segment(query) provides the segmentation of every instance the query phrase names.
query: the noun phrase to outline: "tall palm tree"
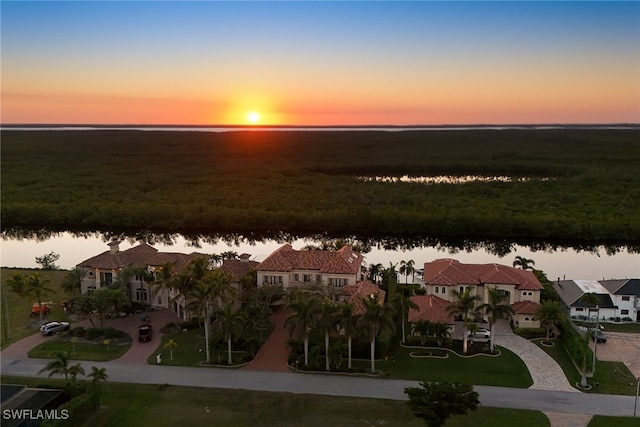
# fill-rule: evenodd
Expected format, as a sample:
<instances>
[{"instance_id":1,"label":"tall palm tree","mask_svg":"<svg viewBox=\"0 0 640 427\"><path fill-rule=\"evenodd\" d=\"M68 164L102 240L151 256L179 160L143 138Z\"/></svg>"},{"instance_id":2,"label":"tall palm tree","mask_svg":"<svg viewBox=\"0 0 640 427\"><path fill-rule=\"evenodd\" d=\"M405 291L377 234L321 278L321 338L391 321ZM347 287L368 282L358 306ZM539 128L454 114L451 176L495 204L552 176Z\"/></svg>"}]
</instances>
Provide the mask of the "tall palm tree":
<instances>
[{"instance_id":1,"label":"tall palm tree","mask_svg":"<svg viewBox=\"0 0 640 427\"><path fill-rule=\"evenodd\" d=\"M212 313L212 308L215 300L214 293L214 281L197 280L194 285L183 294L187 302L187 308L192 310L197 313L198 317L202 317L204 325L205 339L205 348L206 362L211 363L209 342L210 336L210 321Z\"/></svg>"},{"instance_id":2,"label":"tall palm tree","mask_svg":"<svg viewBox=\"0 0 640 427\"><path fill-rule=\"evenodd\" d=\"M515 316L515 311L511 306L503 303L507 295L501 293L495 288L488 288L488 302L481 304L478 308L479 312L483 310L487 314L490 328L490 350L493 354L494 348L494 338L495 340L494 328L496 321L507 316Z\"/></svg>"},{"instance_id":3,"label":"tall palm tree","mask_svg":"<svg viewBox=\"0 0 640 427\"><path fill-rule=\"evenodd\" d=\"M371 264L368 269L367 273L367 277L369 281L376 284L380 283L382 276L382 272L384 269L382 265L383 264L378 263L376 264Z\"/></svg>"},{"instance_id":4,"label":"tall palm tree","mask_svg":"<svg viewBox=\"0 0 640 427\"><path fill-rule=\"evenodd\" d=\"M361 317L359 322L359 326L369 331L370 340L371 372L375 372L375 346L378 335L384 330L395 331L395 327L392 319L393 313L391 307L388 305L382 305L376 295L363 300L365 311Z\"/></svg>"},{"instance_id":5,"label":"tall palm tree","mask_svg":"<svg viewBox=\"0 0 640 427\"><path fill-rule=\"evenodd\" d=\"M544 300L540 305L536 313L536 317L540 320L541 325L543 325L546 329L546 340L549 340L550 331L553 326L559 324L562 320L564 318L565 314L561 306L559 301L549 300Z\"/></svg>"},{"instance_id":6,"label":"tall palm tree","mask_svg":"<svg viewBox=\"0 0 640 427\"><path fill-rule=\"evenodd\" d=\"M308 356L309 350L308 345L309 333L315 325L317 315L320 309L320 304L317 296L309 293L298 291L287 305L288 309L292 311L286 319L284 324L290 328L290 335L297 329L302 331L302 335L304 343L305 366L308 366L309 360Z\"/></svg>"},{"instance_id":7,"label":"tall palm tree","mask_svg":"<svg viewBox=\"0 0 640 427\"><path fill-rule=\"evenodd\" d=\"M330 370L329 361L329 341L330 333L336 330L337 310L336 306L331 302L327 300L322 302L317 319L316 326L324 336L325 344L325 370Z\"/></svg>"},{"instance_id":8,"label":"tall palm tree","mask_svg":"<svg viewBox=\"0 0 640 427\"><path fill-rule=\"evenodd\" d=\"M408 261L402 260L400 266L399 270L400 274L406 275L405 276L405 284L408 284L408 276L411 275L414 279L415 271L415 266L414 268L415 263L412 259Z\"/></svg>"},{"instance_id":9,"label":"tall palm tree","mask_svg":"<svg viewBox=\"0 0 640 427\"><path fill-rule=\"evenodd\" d=\"M72 352L66 351L54 351L52 354L54 358L37 373L49 371L49 377L56 375L64 375L66 383L69 384L69 375L74 379L79 374L84 374L84 370L79 363L74 365L70 365L72 358Z\"/></svg>"},{"instance_id":10,"label":"tall palm tree","mask_svg":"<svg viewBox=\"0 0 640 427\"><path fill-rule=\"evenodd\" d=\"M67 272L61 284L63 290L69 294L74 295L79 295L81 292L81 285L82 281L87 274L87 270L81 267L76 266Z\"/></svg>"},{"instance_id":11,"label":"tall palm tree","mask_svg":"<svg viewBox=\"0 0 640 427\"><path fill-rule=\"evenodd\" d=\"M42 301L45 296L54 292L52 288L50 288L51 282L49 278L38 273L34 273L29 275L23 275L15 272L6 282L10 289L21 297L26 298L34 298L38 302L40 321L42 324L44 314L42 308Z\"/></svg>"},{"instance_id":12,"label":"tall palm tree","mask_svg":"<svg viewBox=\"0 0 640 427\"><path fill-rule=\"evenodd\" d=\"M228 360L229 365L233 364L232 355L232 338L240 336L243 332L246 321L244 312L234 309L233 303L229 302L216 312L218 318L212 323L213 331L227 340Z\"/></svg>"},{"instance_id":13,"label":"tall palm tree","mask_svg":"<svg viewBox=\"0 0 640 427\"><path fill-rule=\"evenodd\" d=\"M217 269L206 274L203 280L212 285L212 292L213 302L221 306L234 299L237 297L237 291L231 284L232 278L231 274L223 270Z\"/></svg>"},{"instance_id":14,"label":"tall palm tree","mask_svg":"<svg viewBox=\"0 0 640 427\"><path fill-rule=\"evenodd\" d=\"M417 309L418 305L413 302L411 298L413 293L411 289L406 285L399 285L399 293L395 297L393 302L396 306L400 308L401 318L402 344L406 341L405 324L407 320L406 317L410 309Z\"/></svg>"},{"instance_id":15,"label":"tall palm tree","mask_svg":"<svg viewBox=\"0 0 640 427\"><path fill-rule=\"evenodd\" d=\"M348 369L352 369L352 339L356 332L359 318L355 313L355 304L350 302L345 301L339 308L338 317L338 325L344 333L347 338L348 350Z\"/></svg>"},{"instance_id":16,"label":"tall palm tree","mask_svg":"<svg viewBox=\"0 0 640 427\"><path fill-rule=\"evenodd\" d=\"M514 261L513 262L513 267L519 268L523 270L533 270L533 267L535 264L534 260L525 258L520 256L516 256Z\"/></svg>"},{"instance_id":17,"label":"tall palm tree","mask_svg":"<svg viewBox=\"0 0 640 427\"><path fill-rule=\"evenodd\" d=\"M448 312L455 316L462 316L463 324L463 353L467 353L468 345L467 326L470 316L475 316L477 312L476 303L480 301L480 297L471 293L471 288L466 288L461 292L458 290L452 290L451 293L455 299L447 308Z\"/></svg>"}]
</instances>

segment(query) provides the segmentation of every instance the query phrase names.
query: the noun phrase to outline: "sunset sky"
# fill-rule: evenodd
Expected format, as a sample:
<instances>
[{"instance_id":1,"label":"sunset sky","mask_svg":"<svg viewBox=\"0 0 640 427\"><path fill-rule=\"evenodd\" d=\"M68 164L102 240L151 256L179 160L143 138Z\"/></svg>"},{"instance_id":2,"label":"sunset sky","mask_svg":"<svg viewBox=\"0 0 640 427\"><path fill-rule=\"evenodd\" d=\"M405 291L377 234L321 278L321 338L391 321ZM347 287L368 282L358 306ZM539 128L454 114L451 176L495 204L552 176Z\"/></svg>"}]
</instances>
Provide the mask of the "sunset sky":
<instances>
[{"instance_id":1,"label":"sunset sky","mask_svg":"<svg viewBox=\"0 0 640 427\"><path fill-rule=\"evenodd\" d=\"M1 123L150 124L249 124L249 113L256 124L307 125L376 125L513 123L640 123L640 2L124 2L1 2Z\"/></svg>"}]
</instances>

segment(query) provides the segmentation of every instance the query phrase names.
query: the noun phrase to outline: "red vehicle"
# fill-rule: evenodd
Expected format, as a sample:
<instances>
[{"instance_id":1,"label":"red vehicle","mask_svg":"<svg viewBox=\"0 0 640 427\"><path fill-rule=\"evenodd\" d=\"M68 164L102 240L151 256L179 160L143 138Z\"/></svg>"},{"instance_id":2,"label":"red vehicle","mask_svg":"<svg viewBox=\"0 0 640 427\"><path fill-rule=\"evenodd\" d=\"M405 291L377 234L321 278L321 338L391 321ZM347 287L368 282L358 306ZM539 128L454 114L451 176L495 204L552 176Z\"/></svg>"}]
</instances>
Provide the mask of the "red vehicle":
<instances>
[{"instance_id":1,"label":"red vehicle","mask_svg":"<svg viewBox=\"0 0 640 427\"><path fill-rule=\"evenodd\" d=\"M40 308L42 307L42 311L45 315L50 313L50 308L48 307L48 303L42 303L41 306L37 303L33 303L30 316L33 317L39 316L40 312Z\"/></svg>"},{"instance_id":2,"label":"red vehicle","mask_svg":"<svg viewBox=\"0 0 640 427\"><path fill-rule=\"evenodd\" d=\"M152 325L150 324L146 323L139 326L139 342L144 342L151 341L152 337Z\"/></svg>"}]
</instances>

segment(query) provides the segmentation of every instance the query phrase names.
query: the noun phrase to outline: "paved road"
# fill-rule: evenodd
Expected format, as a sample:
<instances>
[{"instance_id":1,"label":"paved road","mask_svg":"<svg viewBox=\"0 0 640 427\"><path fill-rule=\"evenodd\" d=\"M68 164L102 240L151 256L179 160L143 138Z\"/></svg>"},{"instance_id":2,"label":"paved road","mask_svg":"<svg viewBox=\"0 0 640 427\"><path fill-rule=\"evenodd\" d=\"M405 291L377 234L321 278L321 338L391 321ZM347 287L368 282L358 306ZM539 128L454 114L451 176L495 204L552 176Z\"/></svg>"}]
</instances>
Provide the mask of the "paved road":
<instances>
[{"instance_id":1,"label":"paved road","mask_svg":"<svg viewBox=\"0 0 640 427\"><path fill-rule=\"evenodd\" d=\"M148 365L116 362L82 362L87 371L91 366L105 367L110 381L115 382L176 385L281 392L405 400L404 388L419 385L414 381L288 373L181 367ZM542 390L479 386L473 386L480 396L480 403L485 406L536 410L563 413L621 416L633 416L635 398L631 396L605 395ZM0 364L3 375L35 377L37 373L49 361L42 359L31 359L9 356L3 356Z\"/></svg>"}]
</instances>

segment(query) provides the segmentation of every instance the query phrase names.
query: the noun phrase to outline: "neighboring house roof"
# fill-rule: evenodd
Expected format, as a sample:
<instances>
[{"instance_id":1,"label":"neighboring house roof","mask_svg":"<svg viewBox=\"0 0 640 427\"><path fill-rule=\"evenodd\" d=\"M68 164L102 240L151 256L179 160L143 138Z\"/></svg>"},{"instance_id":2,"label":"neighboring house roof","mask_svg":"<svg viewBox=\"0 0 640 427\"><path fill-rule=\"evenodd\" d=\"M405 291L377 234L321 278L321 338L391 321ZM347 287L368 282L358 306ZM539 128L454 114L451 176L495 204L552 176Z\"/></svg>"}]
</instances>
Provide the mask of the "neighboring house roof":
<instances>
[{"instance_id":1,"label":"neighboring house roof","mask_svg":"<svg viewBox=\"0 0 640 427\"><path fill-rule=\"evenodd\" d=\"M452 259L439 259L429 263L425 263L423 276L425 284L440 285L470 285L501 284L514 285L516 289L523 290L540 290L544 288L532 272L498 264L463 264L456 260Z\"/></svg>"},{"instance_id":2,"label":"neighboring house roof","mask_svg":"<svg viewBox=\"0 0 640 427\"><path fill-rule=\"evenodd\" d=\"M632 295L640 297L640 279L618 279L614 280L603 280L598 282L613 295Z\"/></svg>"},{"instance_id":3,"label":"neighboring house roof","mask_svg":"<svg viewBox=\"0 0 640 427\"><path fill-rule=\"evenodd\" d=\"M386 292L371 282L367 281L359 281L354 284L345 286L340 289L340 295L344 296L346 301L354 304L354 315L360 315L365 312L364 299L369 298L373 295L377 295L378 301L382 304L385 300Z\"/></svg>"},{"instance_id":4,"label":"neighboring house roof","mask_svg":"<svg viewBox=\"0 0 640 427\"><path fill-rule=\"evenodd\" d=\"M286 244L271 254L261 263L257 266L256 270L261 271L267 271L288 272L296 270L317 271L320 273L349 274L358 274L363 258L363 256L353 251L350 246L345 246L337 251L307 250L294 250L290 244Z\"/></svg>"},{"instance_id":5,"label":"neighboring house roof","mask_svg":"<svg viewBox=\"0 0 640 427\"><path fill-rule=\"evenodd\" d=\"M417 309L411 308L408 314L408 321L414 323L420 320L427 320L431 322L438 323L454 324L454 317L447 310L447 308L451 303L435 295L423 295L421 296L415 296L411 297L411 301L415 303L418 307Z\"/></svg>"},{"instance_id":6,"label":"neighboring house roof","mask_svg":"<svg viewBox=\"0 0 640 427\"><path fill-rule=\"evenodd\" d=\"M245 276L253 269L257 267L259 263L255 261L251 261L247 258L242 258L242 255L240 260L234 259L225 259L221 265L220 270L226 271L231 274L232 278L232 282L238 282Z\"/></svg>"},{"instance_id":7,"label":"neighboring house roof","mask_svg":"<svg viewBox=\"0 0 640 427\"><path fill-rule=\"evenodd\" d=\"M107 251L81 262L78 266L92 269L111 270L116 270L120 268L130 267L139 268L137 267L145 268L148 266L159 266L167 262L174 263L177 271L182 270L192 259L205 255L194 252L189 254L160 252L156 249L145 243L139 245L123 251L115 249Z\"/></svg>"},{"instance_id":8,"label":"neighboring house roof","mask_svg":"<svg viewBox=\"0 0 640 427\"><path fill-rule=\"evenodd\" d=\"M536 314L540 306L539 304L533 301L526 300L524 301L515 302L515 303L511 305L516 314Z\"/></svg>"},{"instance_id":9,"label":"neighboring house roof","mask_svg":"<svg viewBox=\"0 0 640 427\"><path fill-rule=\"evenodd\" d=\"M554 282L554 287L562 301L569 307L588 307L592 305L581 300L582 296L588 293L595 293L598 299L600 308L616 308L606 288L596 281L580 280L563 280L561 281Z\"/></svg>"}]
</instances>

